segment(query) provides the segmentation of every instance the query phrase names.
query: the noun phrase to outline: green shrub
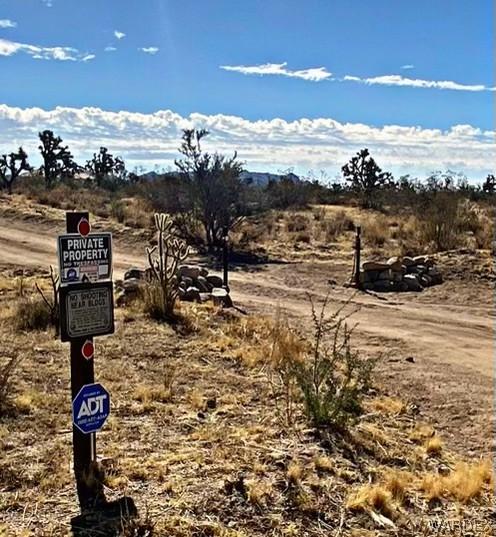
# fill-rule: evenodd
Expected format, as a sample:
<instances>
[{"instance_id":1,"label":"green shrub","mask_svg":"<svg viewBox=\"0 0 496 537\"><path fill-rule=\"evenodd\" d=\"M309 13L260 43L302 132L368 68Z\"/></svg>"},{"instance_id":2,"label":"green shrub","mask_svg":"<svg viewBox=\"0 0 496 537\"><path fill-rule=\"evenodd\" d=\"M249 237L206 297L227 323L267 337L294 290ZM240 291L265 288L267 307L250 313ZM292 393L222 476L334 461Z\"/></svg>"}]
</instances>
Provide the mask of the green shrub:
<instances>
[{"instance_id":1,"label":"green shrub","mask_svg":"<svg viewBox=\"0 0 496 537\"><path fill-rule=\"evenodd\" d=\"M301 400L306 414L312 425L318 429L333 429L341 431L346 429L362 411L362 399L370 385L371 377L376 361L364 358L351 347L351 332L346 322L349 316L342 316L343 308L328 316L326 312L329 298L326 298L320 312L316 311L315 306L312 301L313 334L311 340L302 343L298 337L290 335L286 328L274 330L270 367L270 381L274 387L274 379L278 379L279 389L286 409L292 409L297 401ZM274 399L276 403L279 398L276 392Z\"/></svg>"}]
</instances>

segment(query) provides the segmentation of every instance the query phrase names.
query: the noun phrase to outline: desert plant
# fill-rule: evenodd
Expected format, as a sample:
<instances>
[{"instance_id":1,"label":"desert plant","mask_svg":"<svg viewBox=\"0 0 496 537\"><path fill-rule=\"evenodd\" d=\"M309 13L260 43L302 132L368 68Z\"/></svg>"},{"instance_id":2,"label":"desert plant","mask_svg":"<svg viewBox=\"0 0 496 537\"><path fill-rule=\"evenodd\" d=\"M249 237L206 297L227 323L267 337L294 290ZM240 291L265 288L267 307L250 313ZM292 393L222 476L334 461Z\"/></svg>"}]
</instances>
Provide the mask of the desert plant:
<instances>
[{"instance_id":1,"label":"desert plant","mask_svg":"<svg viewBox=\"0 0 496 537\"><path fill-rule=\"evenodd\" d=\"M17 330L27 331L38 330L46 330L51 324L51 318L49 310L47 309L45 301L40 297L28 297L26 298L21 298L17 303L15 310L14 323Z\"/></svg>"},{"instance_id":2,"label":"desert plant","mask_svg":"<svg viewBox=\"0 0 496 537\"><path fill-rule=\"evenodd\" d=\"M149 303L152 307L154 318L167 321L175 321L174 307L179 293L179 282L176 274L179 264L185 260L189 253L189 248L184 241L176 236L172 220L169 215L156 213L154 219L157 232L157 245L146 249L153 280L146 291Z\"/></svg>"},{"instance_id":3,"label":"desert plant","mask_svg":"<svg viewBox=\"0 0 496 537\"><path fill-rule=\"evenodd\" d=\"M427 199L421 205L419 215L420 241L425 244L432 244L436 251L440 251L452 249L458 247L462 242L461 232L462 230L462 224L459 197L454 193L447 191L438 191L428 195Z\"/></svg>"},{"instance_id":4,"label":"desert plant","mask_svg":"<svg viewBox=\"0 0 496 537\"><path fill-rule=\"evenodd\" d=\"M21 359L16 355L0 362L0 417L5 409L8 403L8 399L10 395L11 385L11 380L15 370Z\"/></svg>"},{"instance_id":5,"label":"desert plant","mask_svg":"<svg viewBox=\"0 0 496 537\"><path fill-rule=\"evenodd\" d=\"M367 208L375 207L377 201L376 196L377 191L392 181L392 177L391 173L382 171L375 161L370 155L368 149L363 149L346 164L342 168L342 172L345 178L351 185L352 189L356 191L360 196L362 205Z\"/></svg>"},{"instance_id":6,"label":"desert plant","mask_svg":"<svg viewBox=\"0 0 496 537\"><path fill-rule=\"evenodd\" d=\"M50 278L52 294L51 300L44 292L36 282L35 287L41 297L49 313L50 319L50 324L55 327L55 335L58 336L59 334L60 323L59 300L58 301L59 296L60 278L54 271L52 266L50 266Z\"/></svg>"},{"instance_id":7,"label":"desert plant","mask_svg":"<svg viewBox=\"0 0 496 537\"><path fill-rule=\"evenodd\" d=\"M21 146L16 154L13 152L8 155L5 154L0 157L0 187L5 187L10 195L11 194L13 185L15 181L23 171L31 171L31 167L27 161L28 156Z\"/></svg>"},{"instance_id":8,"label":"desert plant","mask_svg":"<svg viewBox=\"0 0 496 537\"><path fill-rule=\"evenodd\" d=\"M126 172L124 162L121 157L115 157L109 153L107 147L101 147L99 153L95 153L92 159L87 161L85 168L94 178L97 185L101 187L105 180L108 186L121 183L125 180Z\"/></svg>"},{"instance_id":9,"label":"desert plant","mask_svg":"<svg viewBox=\"0 0 496 537\"><path fill-rule=\"evenodd\" d=\"M184 158L176 161L183 183L185 194L185 207L183 212L189 213L190 219L181 219L182 229L188 239L192 238L197 242L197 237L194 231L188 234L186 224L197 221L201 223L207 248L212 251L222 246L225 228L229 231L235 228L249 212L244 196L245 186L240 177L242 165L237 159L236 153L229 159L216 153L210 154L204 151L201 146L201 140L209 134L207 130L184 130L182 143L180 151Z\"/></svg>"},{"instance_id":10,"label":"desert plant","mask_svg":"<svg viewBox=\"0 0 496 537\"><path fill-rule=\"evenodd\" d=\"M310 344L309 359L294 362L294 374L303 396L306 414L314 426L319 429L324 428L345 429L348 424L361 413L363 395L369 387L375 360L362 358L358 352L352 349L351 344L352 329L348 327L347 320L351 316L342 314L348 303L329 316L327 312L329 295L324 301L319 313L311 299L313 332Z\"/></svg>"},{"instance_id":11,"label":"desert plant","mask_svg":"<svg viewBox=\"0 0 496 537\"><path fill-rule=\"evenodd\" d=\"M45 185L47 189L52 187L57 178L64 177L73 177L78 169L77 165L74 161L73 156L67 146L62 146L62 139L59 137L55 137L53 131L45 130L39 133L39 137L41 144L39 148L43 160L43 164L40 169L44 176L45 180Z\"/></svg>"}]
</instances>

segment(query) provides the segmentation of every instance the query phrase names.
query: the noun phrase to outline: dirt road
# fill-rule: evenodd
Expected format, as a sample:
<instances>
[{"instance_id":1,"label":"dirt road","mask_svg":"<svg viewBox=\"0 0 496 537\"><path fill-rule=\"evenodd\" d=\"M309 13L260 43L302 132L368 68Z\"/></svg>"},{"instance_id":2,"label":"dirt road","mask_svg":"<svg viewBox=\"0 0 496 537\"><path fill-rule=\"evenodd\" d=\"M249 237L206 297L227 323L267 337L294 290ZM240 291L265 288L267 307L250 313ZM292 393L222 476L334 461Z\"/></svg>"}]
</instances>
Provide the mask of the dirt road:
<instances>
[{"instance_id":1,"label":"dirt road","mask_svg":"<svg viewBox=\"0 0 496 537\"><path fill-rule=\"evenodd\" d=\"M479 445L492 411L491 403L493 368L493 328L494 318L492 295L489 291L480 293L481 300L462 302L463 287L452 287L457 300L450 300L440 287L425 291L420 299L416 294L393 294L379 297L362 293L353 296L349 308L358 308L352 319L360 325L357 331L360 346L371 351L386 349L389 370L396 371L397 391L417 389L417 396L422 397L425 390L430 391L429 405L434 413L435 408L463 398L465 404L479 406L479 413L472 421L475 446ZM306 262L296 264L277 264L260 267L252 271L234 270L231 279L233 298L248 310L263 313L271 313L280 307L296 325L302 325L309 320L310 306L307 294L311 293L317 300L323 300L329 291L333 309L351 299L352 291L339 285L329 286L329 277L343 283L349 266L342 264ZM64 230L53 224L0 216L0 263L23 267L46 267L50 264L56 264L56 234ZM144 246L130 246L117 239L114 243L114 268L117 278L130 266L145 266ZM414 373L404 372L403 363L407 357L413 357L416 364Z\"/></svg>"}]
</instances>

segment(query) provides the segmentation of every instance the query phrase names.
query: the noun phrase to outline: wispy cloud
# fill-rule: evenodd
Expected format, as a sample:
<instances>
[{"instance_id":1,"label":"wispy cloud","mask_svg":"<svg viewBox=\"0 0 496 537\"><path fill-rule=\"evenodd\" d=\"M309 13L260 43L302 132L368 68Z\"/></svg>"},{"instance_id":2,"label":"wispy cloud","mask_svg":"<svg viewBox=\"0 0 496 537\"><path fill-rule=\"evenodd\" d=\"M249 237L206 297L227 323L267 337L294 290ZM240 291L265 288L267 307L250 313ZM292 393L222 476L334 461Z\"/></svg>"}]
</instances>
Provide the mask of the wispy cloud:
<instances>
[{"instance_id":1,"label":"wispy cloud","mask_svg":"<svg viewBox=\"0 0 496 537\"><path fill-rule=\"evenodd\" d=\"M269 75L282 76L301 79L316 82L328 79L332 77L332 74L324 67L301 69L303 70L292 70L287 68L287 61L279 64L274 63L270 63L252 66L247 66L241 65L237 66L223 65L219 67L224 70L241 73L245 75L255 75L264 76Z\"/></svg>"},{"instance_id":2,"label":"wispy cloud","mask_svg":"<svg viewBox=\"0 0 496 537\"><path fill-rule=\"evenodd\" d=\"M125 158L128 167L138 164L151 168L156 164L164 166L173 165L183 128L206 128L212 134L206 141L206 149L231 154L235 149L249 170L274 171L294 166L297 173L324 169L333 176L354 153L367 146L382 168L397 173L410 173L422 176L435 169L451 169L463 171L473 178L481 179L492 170L496 159L495 132L482 130L471 125L456 125L446 130L394 125L375 126L359 123L342 123L330 118L303 118L293 121L277 118L253 121L238 116L193 114L184 117L168 109L149 114L124 111L115 112L94 108L72 108L60 107L50 110L35 108L17 108L0 104L0 153L9 151L20 143L28 150L32 164L37 164L38 152L37 133L48 126L68 144L78 160L85 161L100 146L108 147Z\"/></svg>"},{"instance_id":3,"label":"wispy cloud","mask_svg":"<svg viewBox=\"0 0 496 537\"><path fill-rule=\"evenodd\" d=\"M464 84L452 81L443 81L416 79L395 75L384 75L375 77L365 78L347 75L342 79L346 81L356 82L369 85L395 86L421 88L432 88L444 90L467 91L473 92L492 91L496 89L480 84Z\"/></svg>"},{"instance_id":4,"label":"wispy cloud","mask_svg":"<svg viewBox=\"0 0 496 537\"><path fill-rule=\"evenodd\" d=\"M114 32L114 36L119 40L123 39L126 35L125 33L115 30Z\"/></svg>"},{"instance_id":5,"label":"wispy cloud","mask_svg":"<svg viewBox=\"0 0 496 537\"><path fill-rule=\"evenodd\" d=\"M45 6L48 7L52 7L53 5L53 0L42 0L43 4L47 5Z\"/></svg>"},{"instance_id":6,"label":"wispy cloud","mask_svg":"<svg viewBox=\"0 0 496 537\"><path fill-rule=\"evenodd\" d=\"M93 59L95 55L81 52L77 49L72 47L59 46L51 47L44 47L35 45L20 43L4 39L0 39L0 56L11 56L18 53L24 53L35 59L65 61L87 61Z\"/></svg>"},{"instance_id":7,"label":"wispy cloud","mask_svg":"<svg viewBox=\"0 0 496 537\"><path fill-rule=\"evenodd\" d=\"M0 28L4 29L9 28L13 28L17 27L17 23L9 19L0 19Z\"/></svg>"},{"instance_id":8,"label":"wispy cloud","mask_svg":"<svg viewBox=\"0 0 496 537\"><path fill-rule=\"evenodd\" d=\"M154 55L159 52L159 48L157 47L140 47L138 50L148 54Z\"/></svg>"},{"instance_id":9,"label":"wispy cloud","mask_svg":"<svg viewBox=\"0 0 496 537\"><path fill-rule=\"evenodd\" d=\"M113 46L106 46L104 50L106 52L112 52L117 50L117 48Z\"/></svg>"},{"instance_id":10,"label":"wispy cloud","mask_svg":"<svg viewBox=\"0 0 496 537\"><path fill-rule=\"evenodd\" d=\"M412 64L406 64L401 66L401 69L406 70L410 70L415 68L416 67Z\"/></svg>"}]
</instances>

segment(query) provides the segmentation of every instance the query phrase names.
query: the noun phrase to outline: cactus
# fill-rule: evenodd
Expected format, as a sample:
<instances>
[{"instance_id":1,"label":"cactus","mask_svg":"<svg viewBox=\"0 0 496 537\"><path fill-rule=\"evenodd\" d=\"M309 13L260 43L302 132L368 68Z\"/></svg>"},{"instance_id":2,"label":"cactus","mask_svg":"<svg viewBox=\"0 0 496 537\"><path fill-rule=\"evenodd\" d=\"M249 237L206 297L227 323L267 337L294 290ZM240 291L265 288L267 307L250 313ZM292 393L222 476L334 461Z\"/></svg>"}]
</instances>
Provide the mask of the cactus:
<instances>
[{"instance_id":1,"label":"cactus","mask_svg":"<svg viewBox=\"0 0 496 537\"><path fill-rule=\"evenodd\" d=\"M176 274L179 264L183 262L189 254L189 246L181 239L176 236L172 220L169 215L157 212L154 216L155 225L157 230L157 245L152 248L146 248L149 263L153 278L158 284L161 295L162 317L165 320L174 320L174 308L179 292L179 282Z\"/></svg>"}]
</instances>

